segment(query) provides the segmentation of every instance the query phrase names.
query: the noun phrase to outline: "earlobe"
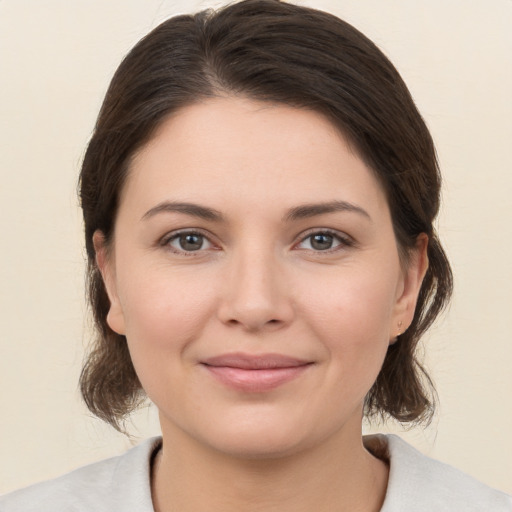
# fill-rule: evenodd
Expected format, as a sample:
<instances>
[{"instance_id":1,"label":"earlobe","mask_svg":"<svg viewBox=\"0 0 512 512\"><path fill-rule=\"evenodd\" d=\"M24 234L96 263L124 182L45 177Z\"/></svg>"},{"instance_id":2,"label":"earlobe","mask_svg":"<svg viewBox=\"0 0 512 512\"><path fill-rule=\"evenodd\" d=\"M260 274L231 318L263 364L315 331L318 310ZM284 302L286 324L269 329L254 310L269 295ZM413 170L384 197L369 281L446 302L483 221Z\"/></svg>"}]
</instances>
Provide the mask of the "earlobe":
<instances>
[{"instance_id":1,"label":"earlobe","mask_svg":"<svg viewBox=\"0 0 512 512\"><path fill-rule=\"evenodd\" d=\"M428 257L427 253L428 245L428 237L424 232L417 237L416 243L416 247L410 251L407 267L403 270L403 281L400 290L400 294L397 298L390 333L390 344L397 342L397 337L404 333L409 327L413 320L417 302L423 280L428 269Z\"/></svg>"},{"instance_id":2,"label":"earlobe","mask_svg":"<svg viewBox=\"0 0 512 512\"><path fill-rule=\"evenodd\" d=\"M101 275L110 303L110 307L106 317L106 322L113 331L119 334L125 335L125 328L124 317L116 286L115 271L112 259L112 254L109 254L104 235L101 231L96 231L93 236L93 240L96 256L96 263Z\"/></svg>"}]
</instances>

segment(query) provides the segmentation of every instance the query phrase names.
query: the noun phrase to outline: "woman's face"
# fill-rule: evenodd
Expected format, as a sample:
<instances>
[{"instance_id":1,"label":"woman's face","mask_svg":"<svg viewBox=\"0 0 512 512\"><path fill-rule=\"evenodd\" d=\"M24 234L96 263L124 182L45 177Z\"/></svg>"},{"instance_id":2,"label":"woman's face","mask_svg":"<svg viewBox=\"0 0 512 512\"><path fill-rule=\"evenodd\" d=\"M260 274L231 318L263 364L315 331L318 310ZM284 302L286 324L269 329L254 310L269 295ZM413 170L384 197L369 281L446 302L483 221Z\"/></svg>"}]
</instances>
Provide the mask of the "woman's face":
<instances>
[{"instance_id":1,"label":"woman's face","mask_svg":"<svg viewBox=\"0 0 512 512\"><path fill-rule=\"evenodd\" d=\"M425 268L424 239L406 270L401 266L386 198L376 178L330 123L318 113L244 99L218 98L187 107L170 117L134 159L122 194L115 229L113 251L106 255L98 232L94 238L112 306L107 321L116 332L126 335L133 363L144 389L159 409L164 436L179 435L200 445L233 454L253 457L288 454L352 432L359 436L363 401L379 372L389 344L397 335L399 322L406 327L412 319L417 294Z\"/></svg>"}]
</instances>

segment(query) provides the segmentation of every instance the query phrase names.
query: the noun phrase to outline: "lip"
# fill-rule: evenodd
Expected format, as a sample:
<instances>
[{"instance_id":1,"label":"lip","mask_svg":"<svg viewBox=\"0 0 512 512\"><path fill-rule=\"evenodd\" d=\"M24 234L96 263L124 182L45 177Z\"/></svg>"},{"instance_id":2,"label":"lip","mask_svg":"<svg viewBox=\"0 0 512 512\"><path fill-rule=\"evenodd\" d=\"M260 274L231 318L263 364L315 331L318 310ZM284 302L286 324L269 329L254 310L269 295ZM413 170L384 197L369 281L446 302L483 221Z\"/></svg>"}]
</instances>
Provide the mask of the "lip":
<instances>
[{"instance_id":1,"label":"lip","mask_svg":"<svg viewBox=\"0 0 512 512\"><path fill-rule=\"evenodd\" d=\"M251 393L261 393L270 391L301 376L313 363L309 361L279 354L268 354L254 355L238 353L230 353L209 358L201 362L204 368L215 378L225 385L236 390Z\"/></svg>"}]
</instances>

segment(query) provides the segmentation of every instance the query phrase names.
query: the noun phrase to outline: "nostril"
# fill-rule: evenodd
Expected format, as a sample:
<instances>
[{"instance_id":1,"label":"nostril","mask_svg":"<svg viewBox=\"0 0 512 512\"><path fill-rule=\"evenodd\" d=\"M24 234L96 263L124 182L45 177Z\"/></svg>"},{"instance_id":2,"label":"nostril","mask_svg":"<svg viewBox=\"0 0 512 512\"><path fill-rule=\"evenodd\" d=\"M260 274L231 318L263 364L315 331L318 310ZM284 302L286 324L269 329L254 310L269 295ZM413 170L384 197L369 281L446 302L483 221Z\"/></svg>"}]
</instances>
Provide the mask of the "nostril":
<instances>
[{"instance_id":1,"label":"nostril","mask_svg":"<svg viewBox=\"0 0 512 512\"><path fill-rule=\"evenodd\" d=\"M234 327L242 325L246 327L249 331L256 331L269 326L274 326L279 327L283 322L278 319L271 319L267 321L259 322L255 322L247 321L245 322L235 318L231 318L233 319L228 320L227 324Z\"/></svg>"}]
</instances>

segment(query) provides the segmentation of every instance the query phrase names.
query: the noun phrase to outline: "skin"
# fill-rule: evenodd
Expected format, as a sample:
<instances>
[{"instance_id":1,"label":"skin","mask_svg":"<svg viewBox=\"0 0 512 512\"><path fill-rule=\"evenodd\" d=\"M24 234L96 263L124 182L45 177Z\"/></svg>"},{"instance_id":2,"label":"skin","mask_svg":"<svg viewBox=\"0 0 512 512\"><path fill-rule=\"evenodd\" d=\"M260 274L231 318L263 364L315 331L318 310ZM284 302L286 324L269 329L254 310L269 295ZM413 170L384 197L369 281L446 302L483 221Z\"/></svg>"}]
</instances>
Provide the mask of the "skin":
<instances>
[{"instance_id":1,"label":"skin","mask_svg":"<svg viewBox=\"0 0 512 512\"><path fill-rule=\"evenodd\" d=\"M388 345L410 324L426 266L426 236L420 236L406 268L401 264L385 195L374 175L329 121L315 112L223 96L180 109L163 123L151 141L133 159L121 198L113 242L107 252L101 232L94 235L97 257L112 304L107 320L112 329L126 336L133 362L143 387L159 411L164 443L153 472L152 491L156 511L253 510L278 511L379 511L387 483L387 465L365 450L360 432L364 398L379 373ZM246 392L226 385L204 368L205 359L232 352L251 354L284 354L310 363L298 377L265 392ZM342 209L290 216L300 206L344 201ZM193 203L222 214L222 220L197 216L189 207L173 211L169 203ZM176 232L195 232L193 251Z\"/></svg>"}]
</instances>

